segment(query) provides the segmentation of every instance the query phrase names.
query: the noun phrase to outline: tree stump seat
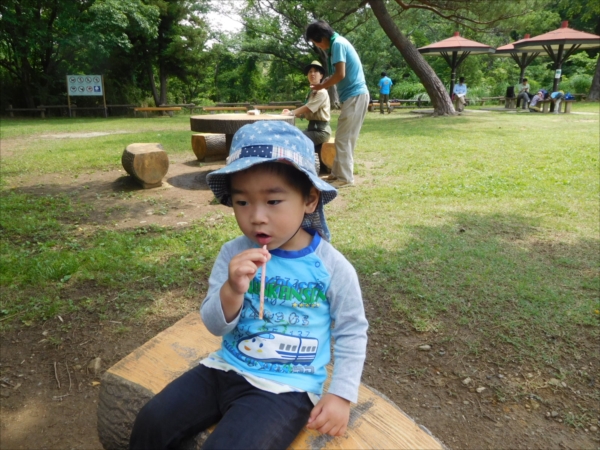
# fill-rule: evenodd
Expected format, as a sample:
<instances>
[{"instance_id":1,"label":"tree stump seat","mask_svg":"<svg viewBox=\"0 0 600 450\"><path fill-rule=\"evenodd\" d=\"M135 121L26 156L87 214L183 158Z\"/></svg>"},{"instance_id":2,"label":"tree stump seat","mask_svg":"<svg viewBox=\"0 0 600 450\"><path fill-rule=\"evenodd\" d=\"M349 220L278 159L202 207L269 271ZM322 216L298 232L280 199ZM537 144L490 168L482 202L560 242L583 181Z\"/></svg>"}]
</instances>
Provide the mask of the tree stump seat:
<instances>
[{"instance_id":1,"label":"tree stump seat","mask_svg":"<svg viewBox=\"0 0 600 450\"><path fill-rule=\"evenodd\" d=\"M206 162L222 160L227 159L228 153L225 134L217 133L201 133L192 135L191 140L192 148L199 162Z\"/></svg>"},{"instance_id":2,"label":"tree stump seat","mask_svg":"<svg viewBox=\"0 0 600 450\"><path fill-rule=\"evenodd\" d=\"M122 164L127 173L137 180L145 189L160 187L162 184L162 180L168 171L169 165L169 159L161 144L157 143L135 143L127 146L122 155Z\"/></svg>"},{"instance_id":3,"label":"tree stump seat","mask_svg":"<svg viewBox=\"0 0 600 450\"><path fill-rule=\"evenodd\" d=\"M336 153L335 145L335 141L334 137L331 137L328 142L322 144L319 154L321 164L326 166L330 170L332 169Z\"/></svg>"},{"instance_id":4,"label":"tree stump seat","mask_svg":"<svg viewBox=\"0 0 600 450\"><path fill-rule=\"evenodd\" d=\"M205 328L198 312L193 312L140 347L110 368L102 377L97 414L98 436L105 450L126 449L135 417L143 405L175 378L195 366L199 361L218 348L221 338L213 335ZM424 428L420 426L383 395L361 383L358 404L352 406L348 430L344 436L336 438L324 435L312 430L304 429L289 448L294 449L413 449L444 450L444 446ZM181 448L198 450L206 437L211 432L212 428L181 444Z\"/></svg>"}]
</instances>

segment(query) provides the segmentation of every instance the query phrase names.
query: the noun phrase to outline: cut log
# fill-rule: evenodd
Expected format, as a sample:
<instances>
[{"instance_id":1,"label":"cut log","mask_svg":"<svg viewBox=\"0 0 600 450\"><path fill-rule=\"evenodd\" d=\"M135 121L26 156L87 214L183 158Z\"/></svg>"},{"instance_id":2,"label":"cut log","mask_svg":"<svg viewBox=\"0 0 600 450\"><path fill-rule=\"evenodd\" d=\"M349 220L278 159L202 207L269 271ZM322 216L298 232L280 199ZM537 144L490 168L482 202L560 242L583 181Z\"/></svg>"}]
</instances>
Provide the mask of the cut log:
<instances>
[{"instance_id":1,"label":"cut log","mask_svg":"<svg viewBox=\"0 0 600 450\"><path fill-rule=\"evenodd\" d=\"M225 134L213 133L204 133L200 134L195 134L191 136L192 148L198 160L201 161L206 162L222 160L226 159L228 155L226 144L226 138Z\"/></svg>"},{"instance_id":2,"label":"cut log","mask_svg":"<svg viewBox=\"0 0 600 450\"><path fill-rule=\"evenodd\" d=\"M145 189L162 186L162 180L169 168L169 159L161 144L157 143L135 143L127 146L122 155L122 164L127 173L136 179Z\"/></svg>"},{"instance_id":3,"label":"cut log","mask_svg":"<svg viewBox=\"0 0 600 450\"><path fill-rule=\"evenodd\" d=\"M159 392L171 381L194 366L220 345L221 338L212 335L204 326L198 312L193 312L149 341L109 369L102 377L97 414L98 437L105 450L126 449L135 417L143 405L153 396ZM360 385L358 404L352 406L348 430L344 436L335 438L322 435L316 431L304 429L289 448L298 449L416 449L444 450L444 446L425 429L416 423L387 398L367 385ZM208 430L182 444L180 448L198 450L213 428Z\"/></svg>"},{"instance_id":4,"label":"cut log","mask_svg":"<svg viewBox=\"0 0 600 450\"><path fill-rule=\"evenodd\" d=\"M324 165L330 169L332 169L336 153L335 145L335 141L332 136L327 143L323 143L321 148L320 157L321 161Z\"/></svg>"}]
</instances>

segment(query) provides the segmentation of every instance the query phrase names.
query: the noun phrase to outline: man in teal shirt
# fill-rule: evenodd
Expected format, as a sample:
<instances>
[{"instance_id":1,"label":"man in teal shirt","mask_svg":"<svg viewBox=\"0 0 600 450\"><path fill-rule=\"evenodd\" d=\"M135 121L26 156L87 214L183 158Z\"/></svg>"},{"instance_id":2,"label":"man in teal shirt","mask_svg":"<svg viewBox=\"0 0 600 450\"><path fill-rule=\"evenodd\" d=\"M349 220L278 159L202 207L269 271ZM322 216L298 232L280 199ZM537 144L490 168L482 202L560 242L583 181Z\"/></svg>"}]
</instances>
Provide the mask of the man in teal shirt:
<instances>
[{"instance_id":1,"label":"man in teal shirt","mask_svg":"<svg viewBox=\"0 0 600 450\"><path fill-rule=\"evenodd\" d=\"M379 97L380 105L380 113L384 115L383 107L384 102L387 106L388 114L391 113L389 98L391 87L393 84L391 79L387 76L386 72L381 72L381 78L378 84L380 91L380 99Z\"/></svg>"},{"instance_id":2,"label":"man in teal shirt","mask_svg":"<svg viewBox=\"0 0 600 450\"><path fill-rule=\"evenodd\" d=\"M337 127L335 139L336 153L331 173L327 180L336 188L342 188L354 185L353 168L353 154L362 124L366 115L369 101L369 95L360 58L352 45L345 38L334 32L327 22L320 20L310 24L306 30L305 39L327 53L329 64L329 76L316 85L311 85L311 89L315 90L326 89L336 84L342 106Z\"/></svg>"}]
</instances>

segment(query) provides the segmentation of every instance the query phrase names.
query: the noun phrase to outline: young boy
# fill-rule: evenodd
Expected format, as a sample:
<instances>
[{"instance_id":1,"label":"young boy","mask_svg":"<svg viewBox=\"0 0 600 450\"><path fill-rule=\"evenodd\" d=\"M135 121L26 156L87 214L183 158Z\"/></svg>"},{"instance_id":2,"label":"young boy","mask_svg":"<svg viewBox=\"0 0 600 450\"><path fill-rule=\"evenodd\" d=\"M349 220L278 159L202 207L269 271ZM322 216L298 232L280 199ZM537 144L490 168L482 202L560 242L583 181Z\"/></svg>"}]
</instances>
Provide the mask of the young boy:
<instances>
[{"instance_id":1,"label":"young boy","mask_svg":"<svg viewBox=\"0 0 600 450\"><path fill-rule=\"evenodd\" d=\"M357 275L350 263L331 246L323 206L335 198L338 192L315 173L313 143L295 127L280 121L261 121L243 127L235 134L226 166L208 175L207 182L220 203L231 206L243 235L223 245L210 275L208 293L200 309L204 323L213 334L223 336L221 349L201 361L199 365L172 382L144 406L135 421L130 442L130 449L173 448L184 439L217 424L205 443L203 449L286 449L305 426L333 436L343 436L349 420L350 402L356 402L366 350L367 326ZM330 360L330 336L335 338L334 350L335 364L328 392L323 394L323 384L327 376L326 367ZM264 317L259 319L261 275L265 269Z\"/></svg>"}]
</instances>

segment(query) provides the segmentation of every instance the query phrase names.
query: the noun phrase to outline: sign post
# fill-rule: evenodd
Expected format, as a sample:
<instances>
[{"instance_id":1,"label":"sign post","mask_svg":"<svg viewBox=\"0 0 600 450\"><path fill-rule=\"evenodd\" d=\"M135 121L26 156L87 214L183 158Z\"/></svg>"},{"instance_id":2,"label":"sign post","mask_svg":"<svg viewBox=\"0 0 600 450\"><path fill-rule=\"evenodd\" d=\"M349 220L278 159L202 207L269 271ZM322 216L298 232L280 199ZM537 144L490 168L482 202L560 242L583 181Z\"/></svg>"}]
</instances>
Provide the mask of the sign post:
<instances>
[{"instance_id":1,"label":"sign post","mask_svg":"<svg viewBox=\"0 0 600 450\"><path fill-rule=\"evenodd\" d=\"M107 109L105 95L103 75L67 75L66 79L67 83L68 106L69 110L69 116L72 117L72 109L70 99L71 96L103 96L104 116L107 117Z\"/></svg>"}]
</instances>

